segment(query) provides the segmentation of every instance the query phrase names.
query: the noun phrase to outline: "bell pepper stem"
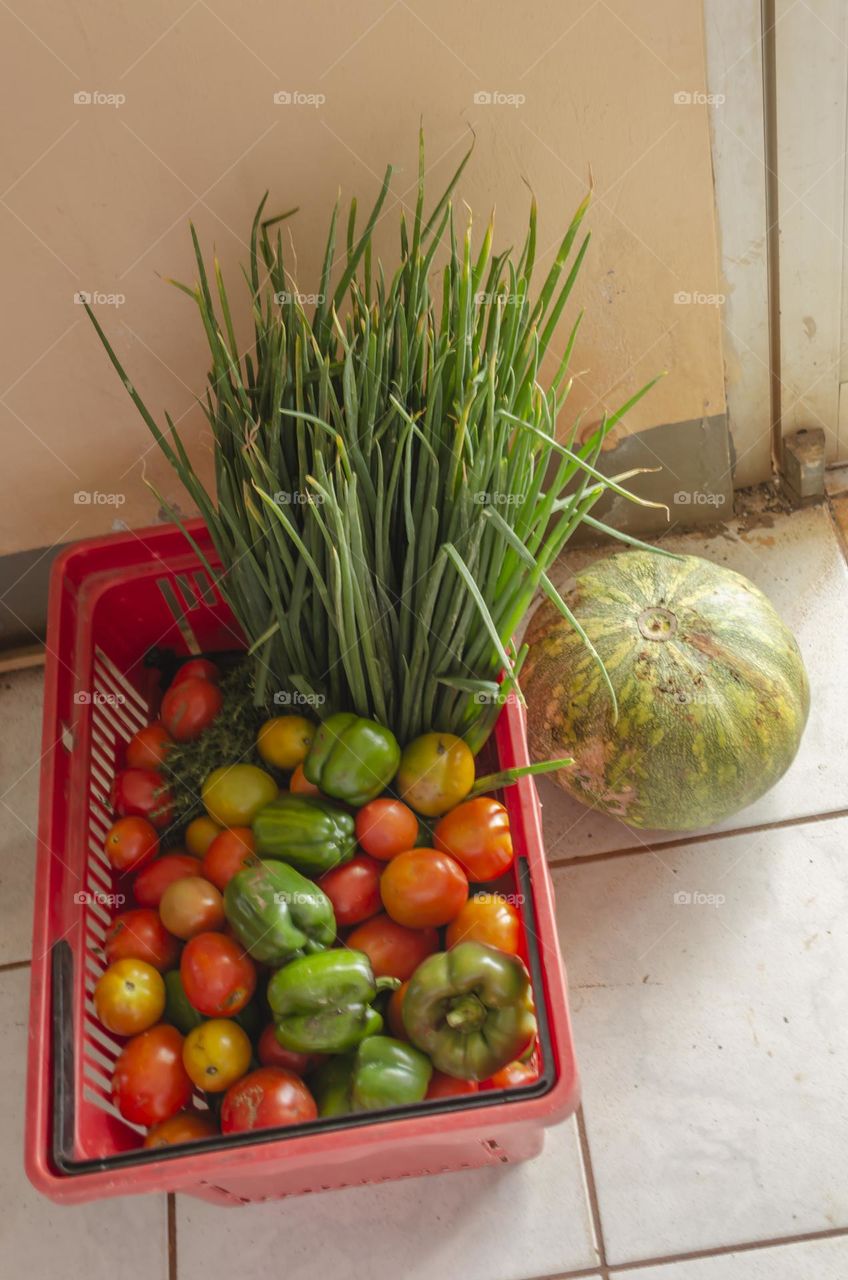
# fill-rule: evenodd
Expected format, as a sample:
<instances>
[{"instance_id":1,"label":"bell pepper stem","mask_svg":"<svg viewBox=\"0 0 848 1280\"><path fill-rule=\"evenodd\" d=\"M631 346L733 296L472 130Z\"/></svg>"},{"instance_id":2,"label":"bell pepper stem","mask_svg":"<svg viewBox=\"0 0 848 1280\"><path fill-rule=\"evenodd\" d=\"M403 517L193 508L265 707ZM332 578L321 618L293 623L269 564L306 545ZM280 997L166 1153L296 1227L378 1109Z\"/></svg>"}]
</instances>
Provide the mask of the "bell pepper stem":
<instances>
[{"instance_id":1,"label":"bell pepper stem","mask_svg":"<svg viewBox=\"0 0 848 1280\"><path fill-rule=\"evenodd\" d=\"M388 976L382 976L375 979L375 984L378 992L386 990L395 990L401 986L401 980L397 978Z\"/></svg>"},{"instance_id":2,"label":"bell pepper stem","mask_svg":"<svg viewBox=\"0 0 848 1280\"><path fill-rule=\"evenodd\" d=\"M477 780L468 797L470 799L512 784L521 777L542 774L574 765L574 758L566 757L523 766L518 766L484 776Z\"/></svg>"},{"instance_id":3,"label":"bell pepper stem","mask_svg":"<svg viewBox=\"0 0 848 1280\"><path fill-rule=\"evenodd\" d=\"M474 994L456 998L445 1015L446 1022L452 1029L467 1033L477 1030L487 1018L487 1011L484 1005Z\"/></svg>"}]
</instances>

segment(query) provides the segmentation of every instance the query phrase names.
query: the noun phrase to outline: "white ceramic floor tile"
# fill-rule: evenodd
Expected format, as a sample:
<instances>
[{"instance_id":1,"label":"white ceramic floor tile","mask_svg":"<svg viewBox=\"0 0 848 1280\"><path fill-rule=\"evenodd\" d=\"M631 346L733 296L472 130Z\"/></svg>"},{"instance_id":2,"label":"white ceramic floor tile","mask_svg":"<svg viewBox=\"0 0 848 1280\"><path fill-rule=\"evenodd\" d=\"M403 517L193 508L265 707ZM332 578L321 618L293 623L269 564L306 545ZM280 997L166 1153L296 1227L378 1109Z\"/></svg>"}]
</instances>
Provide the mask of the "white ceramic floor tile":
<instances>
[{"instance_id":1,"label":"white ceramic floor tile","mask_svg":"<svg viewBox=\"0 0 848 1280\"><path fill-rule=\"evenodd\" d=\"M848 634L848 569L826 509L817 508L773 517L773 524L745 531L738 524L729 525L718 535L690 534L666 538L662 545L682 553L699 555L746 575L767 595L798 640L811 683L811 713L798 756L784 778L759 801L722 823L718 829L735 829L848 808L848 771L843 764L848 754L848 683L844 678L845 638ZM548 858L559 859L675 839L674 833L637 831L624 823L591 811L570 797L547 778L539 778ZM560 583L594 556L590 552L569 553L566 568L558 577Z\"/></svg>"},{"instance_id":2,"label":"white ceramic floor tile","mask_svg":"<svg viewBox=\"0 0 848 1280\"><path fill-rule=\"evenodd\" d=\"M3 1208L0 1218L0 1275L41 1279L60 1275L65 1280L130 1280L165 1280L168 1274L166 1196L117 1199L72 1208L57 1205L38 1194L27 1181L22 1162L25 1071L28 1014L29 970L0 972L0 1061L4 1085L0 1099L0 1202Z\"/></svg>"},{"instance_id":3,"label":"white ceramic floor tile","mask_svg":"<svg viewBox=\"0 0 848 1280\"><path fill-rule=\"evenodd\" d=\"M838 1238L734 1253L719 1256L626 1271L623 1275L638 1280L844 1280L848 1272L848 1239Z\"/></svg>"},{"instance_id":4,"label":"white ceramic floor tile","mask_svg":"<svg viewBox=\"0 0 848 1280\"><path fill-rule=\"evenodd\" d=\"M618 1263L848 1225L848 910L848 818L598 861L555 871L560 932L569 977L589 1141L609 1261Z\"/></svg>"},{"instance_id":5,"label":"white ceramic floor tile","mask_svg":"<svg viewBox=\"0 0 848 1280\"><path fill-rule=\"evenodd\" d=\"M43 670L24 670L0 678L0 702L4 728L0 743L0 964L29 959L31 946L33 881L35 864L41 741L41 722L43 687Z\"/></svg>"},{"instance_id":6,"label":"white ceramic floor tile","mask_svg":"<svg viewBox=\"0 0 848 1280\"><path fill-rule=\"evenodd\" d=\"M545 1150L537 1159L509 1167L462 1172L293 1198L282 1202L224 1210L178 1196L178 1280L202 1280L210 1276L238 1275L241 1280L266 1280L270 1259L277 1258L286 1280L312 1280L321 1274L359 1280L402 1274L405 1280L444 1280L445 1275L470 1280L517 1280L587 1267L597 1264L574 1121L548 1131Z\"/></svg>"}]
</instances>

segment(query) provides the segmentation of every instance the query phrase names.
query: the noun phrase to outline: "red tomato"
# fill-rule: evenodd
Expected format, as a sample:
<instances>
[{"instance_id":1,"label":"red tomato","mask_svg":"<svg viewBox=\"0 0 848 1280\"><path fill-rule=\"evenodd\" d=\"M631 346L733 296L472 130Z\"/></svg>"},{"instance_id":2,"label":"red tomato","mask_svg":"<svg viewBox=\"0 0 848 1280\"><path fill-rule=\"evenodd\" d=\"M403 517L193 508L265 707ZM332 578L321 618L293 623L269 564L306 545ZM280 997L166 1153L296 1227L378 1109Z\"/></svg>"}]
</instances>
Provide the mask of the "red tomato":
<instances>
[{"instance_id":1,"label":"red tomato","mask_svg":"<svg viewBox=\"0 0 848 1280\"><path fill-rule=\"evenodd\" d=\"M479 1085L476 1081L454 1078L435 1070L432 1075L426 1096L427 1099L436 1099L468 1094L473 1094L479 1092Z\"/></svg>"},{"instance_id":2,"label":"red tomato","mask_svg":"<svg viewBox=\"0 0 848 1280\"><path fill-rule=\"evenodd\" d=\"M223 831L213 839L208 848L202 862L202 874L223 892L230 879L241 869L258 861L255 851L255 841L252 831L249 827L235 827Z\"/></svg>"},{"instance_id":3,"label":"red tomato","mask_svg":"<svg viewBox=\"0 0 848 1280\"><path fill-rule=\"evenodd\" d=\"M166 929L157 912L150 908L137 908L120 913L113 921L106 935L104 949L109 964L122 959L137 959L147 962L162 973L176 965L180 948L179 940Z\"/></svg>"},{"instance_id":4,"label":"red tomato","mask_svg":"<svg viewBox=\"0 0 848 1280\"><path fill-rule=\"evenodd\" d=\"M163 725L157 721L139 730L130 741L126 750L126 764L128 768L150 769L157 770L162 767L168 750L172 743L172 739Z\"/></svg>"},{"instance_id":5,"label":"red tomato","mask_svg":"<svg viewBox=\"0 0 848 1280\"><path fill-rule=\"evenodd\" d=\"M175 741L180 743L196 740L214 720L221 708L223 698L219 688L208 679L189 677L171 686L163 698L160 711L162 722Z\"/></svg>"},{"instance_id":6,"label":"red tomato","mask_svg":"<svg viewBox=\"0 0 848 1280\"><path fill-rule=\"evenodd\" d=\"M495 947L511 954L518 954L520 939L520 918L517 910L502 894L483 892L470 897L454 920L450 922L446 931L446 945L449 949L464 941L472 941Z\"/></svg>"},{"instance_id":7,"label":"red tomato","mask_svg":"<svg viewBox=\"0 0 848 1280\"><path fill-rule=\"evenodd\" d=\"M113 1100L120 1113L128 1122L148 1127L160 1124L188 1106L194 1089L182 1061L183 1038L173 1026L161 1023L129 1040L116 1062L112 1079Z\"/></svg>"},{"instance_id":8,"label":"red tomato","mask_svg":"<svg viewBox=\"0 0 848 1280\"><path fill-rule=\"evenodd\" d=\"M209 1112L199 1112L191 1109L180 1112L152 1128L145 1137L143 1144L145 1148L154 1148L198 1140L216 1135L218 1131L214 1118Z\"/></svg>"},{"instance_id":9,"label":"red tomato","mask_svg":"<svg viewBox=\"0 0 848 1280\"><path fill-rule=\"evenodd\" d=\"M341 927L348 927L361 923L379 912L381 908L380 883L381 864L366 855L358 855L344 865L334 868L321 877L318 883L332 903L337 923Z\"/></svg>"},{"instance_id":10,"label":"red tomato","mask_svg":"<svg viewBox=\"0 0 848 1280\"><path fill-rule=\"evenodd\" d=\"M468 881L460 865L451 857L434 849L418 848L399 853L386 867L380 880L380 890L384 907L393 920L410 928L445 925L459 914L468 899Z\"/></svg>"},{"instance_id":11,"label":"red tomato","mask_svg":"<svg viewBox=\"0 0 848 1280\"><path fill-rule=\"evenodd\" d=\"M317 1107L308 1089L297 1075L281 1067L269 1066L253 1071L231 1086L224 1097L220 1117L222 1134L301 1123L317 1118Z\"/></svg>"},{"instance_id":12,"label":"red tomato","mask_svg":"<svg viewBox=\"0 0 848 1280\"><path fill-rule=\"evenodd\" d=\"M198 934L190 939L183 950L180 962L180 975L186 997L198 1012L209 1017L228 1017L239 1013L250 1001L256 986L256 970L252 960L237 941L219 933L210 932Z\"/></svg>"},{"instance_id":13,"label":"red tomato","mask_svg":"<svg viewBox=\"0 0 848 1280\"><path fill-rule=\"evenodd\" d=\"M158 853L159 839L155 828L146 818L129 816L118 819L109 831L103 846L112 868L120 873L139 870Z\"/></svg>"},{"instance_id":14,"label":"red tomato","mask_svg":"<svg viewBox=\"0 0 848 1280\"><path fill-rule=\"evenodd\" d=\"M158 907L165 889L176 880L199 874L201 866L200 860L181 851L173 851L153 861L138 874L133 885L134 896L140 906Z\"/></svg>"},{"instance_id":15,"label":"red tomato","mask_svg":"<svg viewBox=\"0 0 848 1280\"><path fill-rule=\"evenodd\" d=\"M409 806L398 800L389 798L379 798L361 807L356 816L356 834L358 843L365 852L385 862L415 845L419 832L418 818Z\"/></svg>"},{"instance_id":16,"label":"red tomato","mask_svg":"<svg viewBox=\"0 0 848 1280\"><path fill-rule=\"evenodd\" d=\"M327 1058L325 1054L303 1054L285 1049L277 1040L273 1023L269 1023L264 1029L257 1044L257 1056L262 1066L274 1066L281 1067L301 1077L313 1070Z\"/></svg>"},{"instance_id":17,"label":"red tomato","mask_svg":"<svg viewBox=\"0 0 848 1280\"><path fill-rule=\"evenodd\" d=\"M226 922L222 897L218 889L202 876L194 875L173 882L165 890L159 904L160 917L166 928L177 937L186 940L204 932L222 930Z\"/></svg>"},{"instance_id":18,"label":"red tomato","mask_svg":"<svg viewBox=\"0 0 848 1280\"><path fill-rule=\"evenodd\" d=\"M455 858L462 866L471 882L480 882L496 879L511 867L513 860L513 849L507 811L502 804L488 796L481 796L460 804L439 820L435 829L435 843L437 848Z\"/></svg>"},{"instance_id":19,"label":"red tomato","mask_svg":"<svg viewBox=\"0 0 848 1280\"><path fill-rule=\"evenodd\" d=\"M187 679L194 678L202 678L217 684L220 679L220 672L217 666L212 661L202 658L194 658L183 663L178 669L171 682L171 688Z\"/></svg>"},{"instance_id":20,"label":"red tomato","mask_svg":"<svg viewBox=\"0 0 848 1280\"><path fill-rule=\"evenodd\" d=\"M528 1062L513 1061L497 1072L485 1083L496 1089L518 1087L535 1082L539 1075L539 1065L535 1053Z\"/></svg>"},{"instance_id":21,"label":"red tomato","mask_svg":"<svg viewBox=\"0 0 848 1280\"><path fill-rule=\"evenodd\" d=\"M172 818L172 799L159 774L149 769L130 768L117 773L112 785L112 806L119 817L136 816L146 818L160 830L168 825Z\"/></svg>"},{"instance_id":22,"label":"red tomato","mask_svg":"<svg viewBox=\"0 0 848 1280\"><path fill-rule=\"evenodd\" d=\"M426 957L439 949L439 937L435 928L415 929L407 928L393 920L385 913L372 918L352 931L345 940L345 945L352 949L362 951L369 956L375 976L393 976L405 981L410 978L417 967Z\"/></svg>"}]
</instances>

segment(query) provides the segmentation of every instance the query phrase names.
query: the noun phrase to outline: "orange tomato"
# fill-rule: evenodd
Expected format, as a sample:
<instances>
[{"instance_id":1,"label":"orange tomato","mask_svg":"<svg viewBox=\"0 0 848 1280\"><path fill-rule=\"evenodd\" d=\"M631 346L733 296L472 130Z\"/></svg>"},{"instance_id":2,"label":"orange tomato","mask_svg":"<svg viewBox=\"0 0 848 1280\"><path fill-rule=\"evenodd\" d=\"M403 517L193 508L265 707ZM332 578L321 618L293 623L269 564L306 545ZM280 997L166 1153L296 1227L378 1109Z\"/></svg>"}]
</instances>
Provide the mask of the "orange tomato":
<instances>
[{"instance_id":1,"label":"orange tomato","mask_svg":"<svg viewBox=\"0 0 848 1280\"><path fill-rule=\"evenodd\" d=\"M454 920L448 925L446 936L447 947L451 948L464 941L479 942L516 955L519 949L520 929L519 911L500 894L483 892L470 897Z\"/></svg>"},{"instance_id":2,"label":"orange tomato","mask_svg":"<svg viewBox=\"0 0 848 1280\"><path fill-rule=\"evenodd\" d=\"M159 906L160 918L167 929L177 937L186 940L202 932L222 930L226 922L222 895L216 887L203 877L195 874L175 881L164 890Z\"/></svg>"},{"instance_id":3,"label":"orange tomato","mask_svg":"<svg viewBox=\"0 0 848 1280\"><path fill-rule=\"evenodd\" d=\"M144 1140L143 1147L148 1148L155 1148L193 1141L213 1136L219 1132L213 1116L208 1112L199 1112L188 1109L180 1112L150 1129Z\"/></svg>"},{"instance_id":4,"label":"orange tomato","mask_svg":"<svg viewBox=\"0 0 848 1280\"><path fill-rule=\"evenodd\" d=\"M164 982L159 972L146 962L135 959L123 959L109 966L100 977L94 989L94 1005L99 1020L107 1030L121 1036L134 1036L145 1031L159 1021L164 1010L166 994Z\"/></svg>"},{"instance_id":5,"label":"orange tomato","mask_svg":"<svg viewBox=\"0 0 848 1280\"><path fill-rule=\"evenodd\" d=\"M194 856L203 859L211 843L221 832L222 828L208 816L202 815L192 820L185 829L185 842L187 850Z\"/></svg>"},{"instance_id":6,"label":"orange tomato","mask_svg":"<svg viewBox=\"0 0 848 1280\"><path fill-rule=\"evenodd\" d=\"M104 845L105 852L113 869L120 873L139 870L154 858L159 848L159 839L155 827L145 818L138 816L127 816L117 820L107 834Z\"/></svg>"},{"instance_id":7,"label":"orange tomato","mask_svg":"<svg viewBox=\"0 0 848 1280\"><path fill-rule=\"evenodd\" d=\"M320 796L321 792L319 787L309 781L305 776L302 764L298 764L291 776L289 783L289 790L294 794L301 794L315 796Z\"/></svg>"},{"instance_id":8,"label":"orange tomato","mask_svg":"<svg viewBox=\"0 0 848 1280\"><path fill-rule=\"evenodd\" d=\"M389 861L398 854L413 847L418 837L419 829L418 819L412 809L401 801L383 797L370 802L358 811L355 824L357 841L365 852L382 861Z\"/></svg>"},{"instance_id":9,"label":"orange tomato","mask_svg":"<svg viewBox=\"0 0 848 1280\"><path fill-rule=\"evenodd\" d=\"M407 928L391 919L388 915L381 913L355 928L345 939L345 945L351 949L363 951L369 957L375 976L392 976L404 981L410 978L417 967L426 957L439 949L439 937L435 928L419 929Z\"/></svg>"},{"instance_id":10,"label":"orange tomato","mask_svg":"<svg viewBox=\"0 0 848 1280\"><path fill-rule=\"evenodd\" d=\"M255 851L255 841L252 831L249 827L235 827L220 832L212 841L208 847L202 863L202 874L222 892L235 874L244 867L258 861Z\"/></svg>"},{"instance_id":11,"label":"orange tomato","mask_svg":"<svg viewBox=\"0 0 848 1280\"><path fill-rule=\"evenodd\" d=\"M435 830L435 843L437 848L449 854L459 862L472 882L480 882L496 879L513 865L513 849L507 811L502 804L488 796L481 796L460 804L439 820Z\"/></svg>"},{"instance_id":12,"label":"orange tomato","mask_svg":"<svg viewBox=\"0 0 848 1280\"><path fill-rule=\"evenodd\" d=\"M187 1035L183 1047L183 1064L190 1079L199 1088L207 1092L224 1092L232 1084L246 1074L249 1068L252 1054L251 1042L245 1031L231 1019L217 1018L202 1022Z\"/></svg>"},{"instance_id":13,"label":"orange tomato","mask_svg":"<svg viewBox=\"0 0 848 1280\"><path fill-rule=\"evenodd\" d=\"M409 1040L403 1019L403 1005L409 984L408 979L391 993L386 1010L386 1018L392 1035L396 1038L403 1040Z\"/></svg>"},{"instance_id":14,"label":"orange tomato","mask_svg":"<svg viewBox=\"0 0 848 1280\"><path fill-rule=\"evenodd\" d=\"M437 927L447 923L457 916L468 898L468 882L464 871L454 859L436 849L418 848L400 853L389 862L381 877L380 888L383 903L390 917L400 924L412 928Z\"/></svg>"}]
</instances>

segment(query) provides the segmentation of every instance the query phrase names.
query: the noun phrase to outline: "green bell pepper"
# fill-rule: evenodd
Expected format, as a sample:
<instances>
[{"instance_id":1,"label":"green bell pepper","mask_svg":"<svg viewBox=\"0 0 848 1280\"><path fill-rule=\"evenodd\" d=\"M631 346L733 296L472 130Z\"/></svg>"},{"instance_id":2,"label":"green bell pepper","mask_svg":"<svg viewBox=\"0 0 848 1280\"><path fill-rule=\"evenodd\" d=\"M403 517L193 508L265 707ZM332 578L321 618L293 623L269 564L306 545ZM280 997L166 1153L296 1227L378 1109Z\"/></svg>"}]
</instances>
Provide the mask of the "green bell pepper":
<instances>
[{"instance_id":1,"label":"green bell pepper","mask_svg":"<svg viewBox=\"0 0 848 1280\"><path fill-rule=\"evenodd\" d=\"M319 727L303 766L305 777L328 795L359 807L374 799L387 787L397 772L401 754L399 744L391 731L373 720L361 717L350 711L330 715Z\"/></svg>"},{"instance_id":2,"label":"green bell pepper","mask_svg":"<svg viewBox=\"0 0 848 1280\"><path fill-rule=\"evenodd\" d=\"M324 950L334 942L336 931L335 917L330 901L320 888L286 863L268 860L244 868L231 878L224 892L225 914L239 940L254 960L267 964L280 965L290 960Z\"/></svg>"},{"instance_id":3,"label":"green bell pepper","mask_svg":"<svg viewBox=\"0 0 848 1280\"><path fill-rule=\"evenodd\" d=\"M356 849L354 818L346 811L321 798L285 793L267 805L255 816L252 827L258 853L290 863L306 874L318 876L352 858Z\"/></svg>"},{"instance_id":4,"label":"green bell pepper","mask_svg":"<svg viewBox=\"0 0 848 1280\"><path fill-rule=\"evenodd\" d=\"M394 978L375 978L369 959L363 952L336 949L294 960L273 974L269 982L267 996L275 1023L277 1040L284 1048L301 1053L342 1053L355 1047L363 1039L380 1031L383 1024L382 1017L371 1005L380 990L400 985Z\"/></svg>"},{"instance_id":5,"label":"green bell pepper","mask_svg":"<svg viewBox=\"0 0 848 1280\"><path fill-rule=\"evenodd\" d=\"M321 1116L335 1116L353 1112L371 1111L421 1101L426 1095L433 1069L426 1055L405 1042L379 1035L373 1035L362 1041L355 1053L336 1057L323 1064L310 1082Z\"/></svg>"},{"instance_id":6,"label":"green bell pepper","mask_svg":"<svg viewBox=\"0 0 848 1280\"><path fill-rule=\"evenodd\" d=\"M433 954L424 960L410 979L403 1005L403 1022L412 1043L428 1054L437 1070L457 1078L482 1081L519 1056L537 1032L528 972L520 958L483 944L468 941L459 944L447 952Z\"/></svg>"}]
</instances>

